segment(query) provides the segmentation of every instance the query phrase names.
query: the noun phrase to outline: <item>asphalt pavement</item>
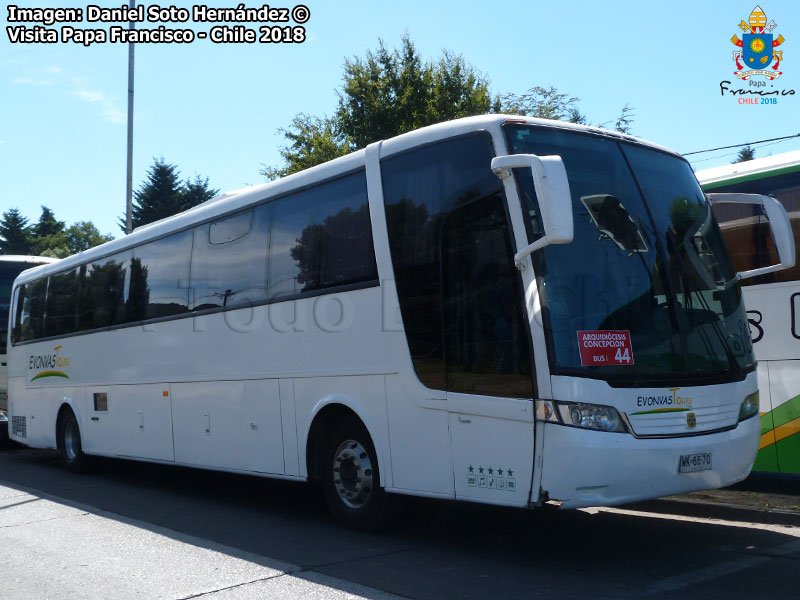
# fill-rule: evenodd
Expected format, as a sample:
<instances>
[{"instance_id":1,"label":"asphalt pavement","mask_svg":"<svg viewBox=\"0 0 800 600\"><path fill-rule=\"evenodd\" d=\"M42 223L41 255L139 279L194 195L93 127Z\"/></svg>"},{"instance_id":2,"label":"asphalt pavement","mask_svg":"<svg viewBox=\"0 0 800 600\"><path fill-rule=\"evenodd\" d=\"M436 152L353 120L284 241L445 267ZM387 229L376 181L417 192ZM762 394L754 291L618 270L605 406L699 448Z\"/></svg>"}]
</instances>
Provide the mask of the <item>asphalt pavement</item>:
<instances>
[{"instance_id":1,"label":"asphalt pavement","mask_svg":"<svg viewBox=\"0 0 800 600\"><path fill-rule=\"evenodd\" d=\"M0 599L5 600L139 599L372 598L468 599L499 598L568 598L751 599L769 593L770 600L797 599L800 527L662 513L626 507L561 511L551 507L530 511L461 503L414 500L405 516L396 526L376 536L355 532L337 525L328 514L318 489L291 482L110 459L100 460L95 471L82 476L66 472L52 452L20 448L0 453Z\"/></svg>"},{"instance_id":2,"label":"asphalt pavement","mask_svg":"<svg viewBox=\"0 0 800 600\"><path fill-rule=\"evenodd\" d=\"M692 493L633 504L629 508L644 511L757 523L794 526L800 527L800 474L756 472L740 483L727 488Z\"/></svg>"}]
</instances>

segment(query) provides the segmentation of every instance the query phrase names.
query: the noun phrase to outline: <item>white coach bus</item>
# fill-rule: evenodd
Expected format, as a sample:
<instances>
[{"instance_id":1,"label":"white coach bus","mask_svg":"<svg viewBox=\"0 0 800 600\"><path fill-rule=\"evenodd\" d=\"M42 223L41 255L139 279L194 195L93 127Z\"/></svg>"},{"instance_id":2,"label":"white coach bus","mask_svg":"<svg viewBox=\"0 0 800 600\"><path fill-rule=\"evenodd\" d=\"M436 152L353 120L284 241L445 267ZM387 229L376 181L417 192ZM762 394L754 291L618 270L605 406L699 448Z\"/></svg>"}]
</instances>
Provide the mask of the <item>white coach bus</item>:
<instances>
[{"instance_id":1,"label":"white coach bus","mask_svg":"<svg viewBox=\"0 0 800 600\"><path fill-rule=\"evenodd\" d=\"M55 258L25 255L0 255L0 447L8 440L7 415L7 375L6 371L7 361L6 350L8 335L7 327L9 322L9 312L13 282L22 271L35 266L56 262Z\"/></svg>"},{"instance_id":2,"label":"white coach bus","mask_svg":"<svg viewBox=\"0 0 800 600\"><path fill-rule=\"evenodd\" d=\"M674 152L632 137L566 123L494 115L456 120L407 133L287 178L225 195L96 248L22 275L15 283L9 368L11 438L31 446L61 449L68 467L79 471L93 454L321 482L334 516L355 527L376 528L399 493L531 508L551 499L566 507L615 504L734 483L749 474L760 438L756 368L738 281L716 222L688 163Z\"/></svg>"},{"instance_id":3,"label":"white coach bus","mask_svg":"<svg viewBox=\"0 0 800 600\"><path fill-rule=\"evenodd\" d=\"M800 265L796 263L794 268L758 276L743 282L743 289L758 366L761 407L762 435L754 470L800 473L800 349ZM796 247L800 230L800 150L699 171L697 176L703 188L711 194L722 193L760 194L772 197L781 203L789 214ZM747 209L730 210L719 204L714 209L736 268L751 269L754 260L769 260L775 254L775 246L768 227L762 222L759 214Z\"/></svg>"}]
</instances>

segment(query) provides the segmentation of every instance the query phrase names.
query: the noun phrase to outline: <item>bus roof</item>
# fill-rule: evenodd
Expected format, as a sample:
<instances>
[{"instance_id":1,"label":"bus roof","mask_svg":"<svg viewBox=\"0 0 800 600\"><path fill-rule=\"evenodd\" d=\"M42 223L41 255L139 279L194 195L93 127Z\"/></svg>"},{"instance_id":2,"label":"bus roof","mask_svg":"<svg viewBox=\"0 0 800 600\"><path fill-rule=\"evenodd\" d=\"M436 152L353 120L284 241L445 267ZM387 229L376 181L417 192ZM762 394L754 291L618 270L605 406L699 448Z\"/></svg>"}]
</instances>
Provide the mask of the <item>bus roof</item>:
<instances>
[{"instance_id":1,"label":"bus roof","mask_svg":"<svg viewBox=\"0 0 800 600\"><path fill-rule=\"evenodd\" d=\"M697 171L696 175L700 183L705 186L712 186L716 183L737 183L790 172L800 171L800 150L797 150L743 162Z\"/></svg>"},{"instance_id":2,"label":"bus roof","mask_svg":"<svg viewBox=\"0 0 800 600\"><path fill-rule=\"evenodd\" d=\"M181 213L138 227L130 234L61 260L58 266L44 267L47 273L55 272L107 256L136 246L146 241L160 237L247 207L266 199L292 192L364 167L366 150L362 149L341 157L274 181L227 192ZM381 159L420 145L463 134L482 130L499 134L500 126L507 122L513 122L594 134L637 143L678 156L678 152L637 137L597 127L530 117L498 114L467 117L425 127L379 142ZM19 277L20 284L34 278L26 272ZM37 270L36 275L44 274Z\"/></svg>"}]
</instances>

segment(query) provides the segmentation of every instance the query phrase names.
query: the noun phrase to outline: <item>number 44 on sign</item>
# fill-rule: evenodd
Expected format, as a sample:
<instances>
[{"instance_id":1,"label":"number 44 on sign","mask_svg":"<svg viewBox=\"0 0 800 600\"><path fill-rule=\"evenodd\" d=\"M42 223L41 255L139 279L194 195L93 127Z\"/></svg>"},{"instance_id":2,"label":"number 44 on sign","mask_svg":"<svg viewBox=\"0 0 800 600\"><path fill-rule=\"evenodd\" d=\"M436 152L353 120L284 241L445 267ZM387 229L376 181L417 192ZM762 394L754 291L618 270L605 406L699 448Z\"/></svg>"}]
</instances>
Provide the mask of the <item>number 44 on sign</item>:
<instances>
[{"instance_id":1,"label":"number 44 on sign","mask_svg":"<svg viewBox=\"0 0 800 600\"><path fill-rule=\"evenodd\" d=\"M582 366L633 365L634 359L630 332L626 330L583 330L577 332L577 338Z\"/></svg>"}]
</instances>

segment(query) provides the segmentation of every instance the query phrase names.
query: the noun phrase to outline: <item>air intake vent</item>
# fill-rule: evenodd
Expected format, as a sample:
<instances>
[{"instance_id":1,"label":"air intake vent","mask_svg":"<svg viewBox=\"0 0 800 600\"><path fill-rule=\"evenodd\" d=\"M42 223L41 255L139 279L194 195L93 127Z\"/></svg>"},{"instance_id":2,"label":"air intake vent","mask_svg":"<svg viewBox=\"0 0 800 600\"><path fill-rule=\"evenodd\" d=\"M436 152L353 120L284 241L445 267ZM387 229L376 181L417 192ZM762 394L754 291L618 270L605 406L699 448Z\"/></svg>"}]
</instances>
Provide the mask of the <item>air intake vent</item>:
<instances>
[{"instance_id":1,"label":"air intake vent","mask_svg":"<svg viewBox=\"0 0 800 600\"><path fill-rule=\"evenodd\" d=\"M26 416L12 416L11 421L11 426L12 436L24 438L27 438Z\"/></svg>"}]
</instances>

